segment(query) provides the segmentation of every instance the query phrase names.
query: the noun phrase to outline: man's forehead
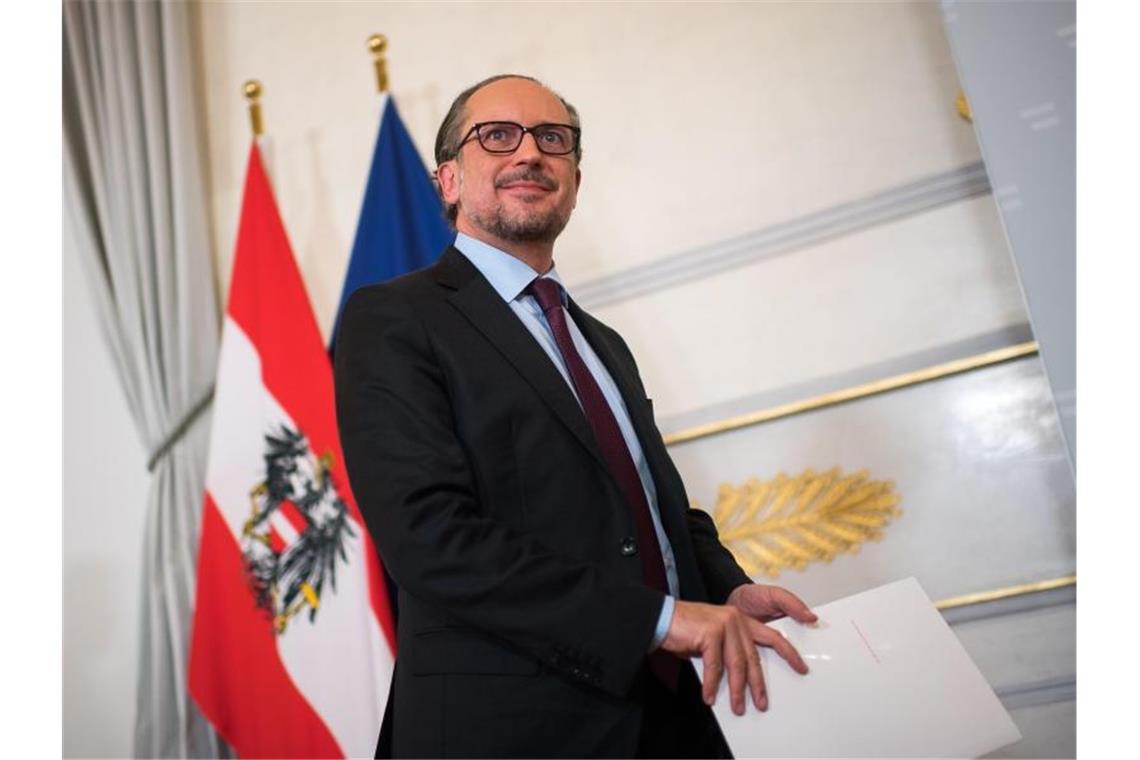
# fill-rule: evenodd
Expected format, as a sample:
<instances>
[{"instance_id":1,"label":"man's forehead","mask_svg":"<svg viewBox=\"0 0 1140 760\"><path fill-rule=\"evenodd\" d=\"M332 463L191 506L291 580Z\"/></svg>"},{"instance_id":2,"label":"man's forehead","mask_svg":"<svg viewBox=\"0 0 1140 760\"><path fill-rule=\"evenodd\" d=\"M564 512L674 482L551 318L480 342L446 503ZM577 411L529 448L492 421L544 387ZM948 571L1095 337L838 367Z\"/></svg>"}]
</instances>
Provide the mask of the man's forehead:
<instances>
[{"instance_id":1,"label":"man's forehead","mask_svg":"<svg viewBox=\"0 0 1140 760\"><path fill-rule=\"evenodd\" d=\"M499 119L520 121L524 123L551 122L568 122L569 114L558 96L538 83L522 78L511 77L492 82L472 94L467 103L468 123Z\"/></svg>"}]
</instances>

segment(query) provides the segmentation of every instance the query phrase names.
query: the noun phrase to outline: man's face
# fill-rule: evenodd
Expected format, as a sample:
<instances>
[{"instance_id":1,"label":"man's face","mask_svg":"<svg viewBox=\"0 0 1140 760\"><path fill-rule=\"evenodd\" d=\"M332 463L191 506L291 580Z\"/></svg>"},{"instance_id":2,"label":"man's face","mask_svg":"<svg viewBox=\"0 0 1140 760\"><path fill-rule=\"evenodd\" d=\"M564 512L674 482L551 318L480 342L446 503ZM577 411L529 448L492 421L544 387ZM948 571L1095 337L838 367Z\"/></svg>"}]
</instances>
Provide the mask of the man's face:
<instances>
[{"instance_id":1,"label":"man's face","mask_svg":"<svg viewBox=\"0 0 1140 760\"><path fill-rule=\"evenodd\" d=\"M540 152L532 134L526 133L516 152L509 154L491 154L482 148L473 134L454 160L445 162L436 170L444 200L457 206L456 229L472 236L510 242L552 242L565 226L575 205L580 176L575 155L550 155ZM507 78L492 83L475 92L466 103L466 118L459 134L467 135L474 124L492 121L512 121L527 127L545 123L570 124L569 114L557 96L536 83L525 79Z\"/></svg>"}]
</instances>

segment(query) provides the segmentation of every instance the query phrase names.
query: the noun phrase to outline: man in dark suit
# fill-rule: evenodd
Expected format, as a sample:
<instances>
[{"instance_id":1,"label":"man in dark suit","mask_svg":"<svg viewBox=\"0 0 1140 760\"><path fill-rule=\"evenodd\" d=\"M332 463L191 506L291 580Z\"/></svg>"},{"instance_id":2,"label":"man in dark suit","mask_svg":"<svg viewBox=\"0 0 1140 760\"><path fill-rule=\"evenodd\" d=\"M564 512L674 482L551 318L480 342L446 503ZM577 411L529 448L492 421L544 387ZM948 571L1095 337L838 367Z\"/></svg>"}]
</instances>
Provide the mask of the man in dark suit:
<instances>
[{"instance_id":1,"label":"man in dark suit","mask_svg":"<svg viewBox=\"0 0 1140 760\"><path fill-rule=\"evenodd\" d=\"M432 267L356 292L345 306L335 355L338 419L353 492L385 564L399 588L398 658L384 734L396 756L724 756L729 753L709 708L726 671L733 710L744 713L746 692L760 711L767 701L755 644L772 647L799 673L808 671L798 652L763 621L785 615L806 623L816 618L797 597L778 587L753 584L721 544L709 515L689 507L684 487L664 447L633 357L619 334L576 307L553 268L553 243L572 213L580 183L580 127L574 107L533 79L506 75L481 82L458 96L442 126L436 143L437 179L458 239ZM703 658L703 688L687 658Z\"/></svg>"}]
</instances>

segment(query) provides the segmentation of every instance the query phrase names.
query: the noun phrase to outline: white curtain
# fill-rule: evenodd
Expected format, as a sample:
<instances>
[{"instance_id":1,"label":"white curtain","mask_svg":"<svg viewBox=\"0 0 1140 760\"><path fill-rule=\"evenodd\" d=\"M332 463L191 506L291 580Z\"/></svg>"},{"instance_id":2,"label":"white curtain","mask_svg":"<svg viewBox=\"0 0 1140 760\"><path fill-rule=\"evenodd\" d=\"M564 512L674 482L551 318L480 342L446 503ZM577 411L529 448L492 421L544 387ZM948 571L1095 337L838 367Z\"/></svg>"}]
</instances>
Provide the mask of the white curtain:
<instances>
[{"instance_id":1,"label":"white curtain","mask_svg":"<svg viewBox=\"0 0 1140 760\"><path fill-rule=\"evenodd\" d=\"M152 476L142 543L141 636L134 753L143 757L228 757L229 751L192 704L186 686L198 536L209 430L208 414L217 358L220 318L212 261L204 177L204 139L194 73L190 3L142 2L64 2L63 86L65 241L82 259L105 339L140 437L149 453Z\"/></svg>"}]
</instances>

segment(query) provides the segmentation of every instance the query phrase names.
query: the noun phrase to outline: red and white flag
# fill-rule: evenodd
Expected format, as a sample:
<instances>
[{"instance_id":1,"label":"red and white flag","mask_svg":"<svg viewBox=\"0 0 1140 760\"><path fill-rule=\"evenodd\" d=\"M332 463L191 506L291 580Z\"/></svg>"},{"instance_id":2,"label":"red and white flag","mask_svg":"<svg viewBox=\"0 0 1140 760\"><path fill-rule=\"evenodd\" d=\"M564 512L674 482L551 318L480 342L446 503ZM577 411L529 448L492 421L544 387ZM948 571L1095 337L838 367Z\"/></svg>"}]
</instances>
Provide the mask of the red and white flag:
<instances>
[{"instance_id":1,"label":"red and white flag","mask_svg":"<svg viewBox=\"0 0 1140 760\"><path fill-rule=\"evenodd\" d=\"M216 384L201 533L189 679L190 692L205 716L240 756L309 757L372 756L385 707L394 661L395 641L392 618L378 558L350 490L336 426L332 369L255 143L251 147Z\"/></svg>"}]
</instances>

